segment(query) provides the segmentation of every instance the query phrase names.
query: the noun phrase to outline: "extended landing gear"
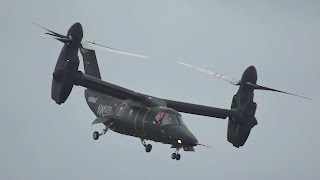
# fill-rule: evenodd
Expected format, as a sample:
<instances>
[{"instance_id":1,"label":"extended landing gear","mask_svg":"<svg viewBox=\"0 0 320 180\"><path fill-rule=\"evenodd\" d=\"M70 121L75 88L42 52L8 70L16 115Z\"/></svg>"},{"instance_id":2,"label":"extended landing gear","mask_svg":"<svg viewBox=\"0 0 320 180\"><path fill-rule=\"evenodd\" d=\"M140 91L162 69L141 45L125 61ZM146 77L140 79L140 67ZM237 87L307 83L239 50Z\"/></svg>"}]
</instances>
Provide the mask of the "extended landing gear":
<instances>
[{"instance_id":1,"label":"extended landing gear","mask_svg":"<svg viewBox=\"0 0 320 180\"><path fill-rule=\"evenodd\" d=\"M145 140L143 139L141 139L141 142L145 148L145 151L149 153L149 151L150 153L152 149L152 145L150 144L146 144Z\"/></svg>"},{"instance_id":2,"label":"extended landing gear","mask_svg":"<svg viewBox=\"0 0 320 180\"><path fill-rule=\"evenodd\" d=\"M103 130L100 134L98 131L94 131L93 135L93 139L96 140L98 140L100 136L105 134L106 133L108 129L106 128L104 129Z\"/></svg>"},{"instance_id":3,"label":"extended landing gear","mask_svg":"<svg viewBox=\"0 0 320 180\"><path fill-rule=\"evenodd\" d=\"M93 138L94 140L98 140L98 139L100 135L98 131L95 131L93 134Z\"/></svg>"},{"instance_id":4,"label":"extended landing gear","mask_svg":"<svg viewBox=\"0 0 320 180\"><path fill-rule=\"evenodd\" d=\"M174 153L172 153L171 158L173 159L180 160L181 156L179 153L179 150L178 147Z\"/></svg>"},{"instance_id":5,"label":"extended landing gear","mask_svg":"<svg viewBox=\"0 0 320 180\"><path fill-rule=\"evenodd\" d=\"M93 139L96 140L98 140L100 136L104 135L105 133L106 135L106 131L107 132L109 128L113 123L110 123L109 125L104 128L106 129L102 129L104 130L100 133L98 131L94 131L93 135Z\"/></svg>"}]
</instances>

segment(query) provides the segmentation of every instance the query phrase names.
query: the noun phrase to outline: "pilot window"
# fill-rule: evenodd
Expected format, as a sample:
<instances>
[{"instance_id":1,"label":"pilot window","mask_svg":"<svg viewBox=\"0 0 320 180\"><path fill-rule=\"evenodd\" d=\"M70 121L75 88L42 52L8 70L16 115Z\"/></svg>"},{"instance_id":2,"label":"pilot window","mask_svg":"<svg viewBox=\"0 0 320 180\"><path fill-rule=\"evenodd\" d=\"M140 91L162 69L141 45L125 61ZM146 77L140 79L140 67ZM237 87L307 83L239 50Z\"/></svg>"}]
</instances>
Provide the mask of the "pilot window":
<instances>
[{"instance_id":1,"label":"pilot window","mask_svg":"<svg viewBox=\"0 0 320 180\"><path fill-rule=\"evenodd\" d=\"M164 125L174 124L177 125L179 124L177 118L177 116L173 114L167 113L165 113L164 117L163 117L161 125L163 126Z\"/></svg>"},{"instance_id":2,"label":"pilot window","mask_svg":"<svg viewBox=\"0 0 320 180\"><path fill-rule=\"evenodd\" d=\"M184 125L182 121L181 117L174 114L162 112L158 112L155 117L155 121L153 121L157 124L162 126L167 125Z\"/></svg>"},{"instance_id":3,"label":"pilot window","mask_svg":"<svg viewBox=\"0 0 320 180\"><path fill-rule=\"evenodd\" d=\"M161 112L157 113L157 115L155 117L155 122L158 124L160 124L162 119L163 119L163 117L165 113L166 112Z\"/></svg>"}]
</instances>

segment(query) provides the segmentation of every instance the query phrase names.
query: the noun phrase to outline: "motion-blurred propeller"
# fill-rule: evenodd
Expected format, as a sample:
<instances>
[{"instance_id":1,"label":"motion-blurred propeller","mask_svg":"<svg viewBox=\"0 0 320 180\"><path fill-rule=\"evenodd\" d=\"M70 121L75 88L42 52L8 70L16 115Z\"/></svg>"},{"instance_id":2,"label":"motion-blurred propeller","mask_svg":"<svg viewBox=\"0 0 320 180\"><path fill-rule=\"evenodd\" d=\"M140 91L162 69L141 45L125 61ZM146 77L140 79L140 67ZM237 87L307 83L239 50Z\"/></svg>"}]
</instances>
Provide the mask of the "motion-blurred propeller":
<instances>
[{"instance_id":1,"label":"motion-blurred propeller","mask_svg":"<svg viewBox=\"0 0 320 180\"><path fill-rule=\"evenodd\" d=\"M81 43L83 48L93 50L98 50L106 52L110 52L120 54L131 56L143 58L150 58L147 56L141 55L127 52L121 51L117 49L112 48L97 44L93 42L87 41L82 41Z\"/></svg>"},{"instance_id":2,"label":"motion-blurred propeller","mask_svg":"<svg viewBox=\"0 0 320 180\"><path fill-rule=\"evenodd\" d=\"M91 50L96 50L100 51L109 52L126 55L135 57L144 58L149 58L148 56L132 53L123 51L109 47L108 47L94 43L95 42L86 41L82 40L80 43L83 48ZM50 38L58 40L64 43L74 43L74 39L70 36L68 37L59 33L55 32L44 27L35 23L33 24L47 31L44 35L38 34L39 37L46 38Z\"/></svg>"},{"instance_id":3,"label":"motion-blurred propeller","mask_svg":"<svg viewBox=\"0 0 320 180\"><path fill-rule=\"evenodd\" d=\"M306 99L311 100L313 100L307 97L306 97L291 93L282 91L280 90L278 90L266 87L258 85L259 84L253 84L249 82L246 82L247 85L252 87L257 90L265 90L270 91L277 92L290 95Z\"/></svg>"},{"instance_id":4,"label":"motion-blurred propeller","mask_svg":"<svg viewBox=\"0 0 320 180\"><path fill-rule=\"evenodd\" d=\"M233 85L238 85L240 84L240 80L236 78L230 77L227 76L219 73L213 72L215 71L208 70L198 67L192 65L179 61L177 61L177 63L185 66L199 71L207 74L211 76L214 76L227 82L228 82Z\"/></svg>"},{"instance_id":5,"label":"motion-blurred propeller","mask_svg":"<svg viewBox=\"0 0 320 180\"><path fill-rule=\"evenodd\" d=\"M233 85L239 85L243 83L243 84L256 90L263 90L276 92L290 95L306 99L311 100L310 98L287 92L266 87L258 85L258 84L247 81L248 82L241 82L243 81L236 78L230 77L229 77L225 75L209 70L204 69L196 66L179 61L177 61L178 64L183 65L186 67L197 70L201 72L205 73L211 76L214 76L227 82L228 82ZM256 72L255 68L252 66L248 68L254 68L252 69ZM257 76L256 74L254 75Z\"/></svg>"}]
</instances>

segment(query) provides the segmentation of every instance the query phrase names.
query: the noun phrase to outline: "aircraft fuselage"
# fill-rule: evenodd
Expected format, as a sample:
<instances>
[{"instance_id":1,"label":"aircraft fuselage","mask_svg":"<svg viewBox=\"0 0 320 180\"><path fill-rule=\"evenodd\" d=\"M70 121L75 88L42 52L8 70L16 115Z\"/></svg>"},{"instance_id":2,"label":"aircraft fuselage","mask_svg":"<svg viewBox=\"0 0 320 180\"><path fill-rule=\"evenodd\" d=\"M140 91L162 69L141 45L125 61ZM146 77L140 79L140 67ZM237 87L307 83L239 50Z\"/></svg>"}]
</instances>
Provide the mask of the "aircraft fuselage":
<instances>
[{"instance_id":1,"label":"aircraft fuselage","mask_svg":"<svg viewBox=\"0 0 320 180\"><path fill-rule=\"evenodd\" d=\"M122 100L100 93L87 89L85 93L86 100L90 108L97 117L93 124L102 122L112 130L119 133L157 142L161 142L166 144L170 144L174 147L184 148L186 149L191 148L199 143L195 137L182 122L180 113L172 109L160 106L154 107L149 107L141 104L141 102L137 102L130 100ZM159 113L163 113L172 116L172 119L166 117L162 117L162 121L157 121L155 117ZM176 118L177 122L173 119Z\"/></svg>"}]
</instances>

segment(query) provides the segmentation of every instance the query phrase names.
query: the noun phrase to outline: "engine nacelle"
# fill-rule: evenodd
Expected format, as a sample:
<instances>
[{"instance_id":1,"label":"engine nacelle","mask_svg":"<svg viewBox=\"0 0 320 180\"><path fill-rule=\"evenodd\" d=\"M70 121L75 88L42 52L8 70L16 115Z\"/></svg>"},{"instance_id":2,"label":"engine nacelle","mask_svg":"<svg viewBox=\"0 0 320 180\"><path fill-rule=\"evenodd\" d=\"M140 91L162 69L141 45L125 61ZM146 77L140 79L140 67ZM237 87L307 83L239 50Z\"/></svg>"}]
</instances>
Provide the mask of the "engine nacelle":
<instances>
[{"instance_id":1,"label":"engine nacelle","mask_svg":"<svg viewBox=\"0 0 320 180\"><path fill-rule=\"evenodd\" d=\"M53 75L51 94L52 99L58 104L64 103L69 96L72 90L79 65L80 61L79 62L78 52L80 45L82 39L83 33L82 27L80 23L76 23L69 29L67 37L73 40L71 43L65 43L58 58Z\"/></svg>"},{"instance_id":2,"label":"engine nacelle","mask_svg":"<svg viewBox=\"0 0 320 180\"><path fill-rule=\"evenodd\" d=\"M228 141L234 145L236 147L238 147L243 146L248 138L252 128L256 125L257 125L257 121L255 117L254 117L256 109L257 106L255 102L251 101L248 101L244 106L240 107L233 107L233 110L234 109L238 112L239 116L233 117L229 117L228 125L227 136Z\"/></svg>"},{"instance_id":3,"label":"engine nacelle","mask_svg":"<svg viewBox=\"0 0 320 180\"><path fill-rule=\"evenodd\" d=\"M255 117L256 107L257 109L257 104L253 101L254 95L254 88L247 85L247 81L248 82L255 84L257 80L257 74L256 70L252 65L246 69L242 76L239 89L236 95L234 95L232 102L231 109L233 109L237 112L238 116L229 117L227 135L227 140L231 143L236 147L243 146L248 138L252 128L257 125L257 121Z\"/></svg>"}]
</instances>

